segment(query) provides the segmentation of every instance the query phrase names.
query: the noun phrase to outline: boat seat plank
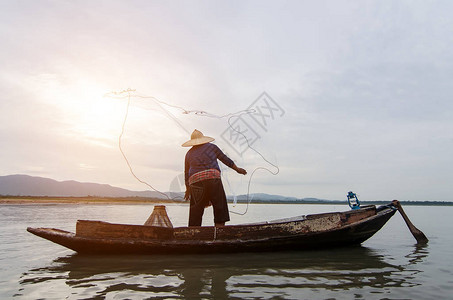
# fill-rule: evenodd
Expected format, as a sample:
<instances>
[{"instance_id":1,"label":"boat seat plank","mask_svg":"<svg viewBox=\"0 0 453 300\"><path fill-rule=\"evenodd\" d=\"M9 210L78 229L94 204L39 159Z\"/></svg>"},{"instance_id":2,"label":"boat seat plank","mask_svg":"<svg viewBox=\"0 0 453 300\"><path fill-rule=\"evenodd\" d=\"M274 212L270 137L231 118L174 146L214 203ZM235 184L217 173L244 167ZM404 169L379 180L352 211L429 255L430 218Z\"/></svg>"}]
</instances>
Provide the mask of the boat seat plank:
<instances>
[{"instance_id":1,"label":"boat seat plank","mask_svg":"<svg viewBox=\"0 0 453 300\"><path fill-rule=\"evenodd\" d=\"M173 238L173 229L169 227L160 227L150 226L134 225L116 224L100 221L78 220L76 226L76 236L83 237L97 237L120 238L145 239L161 239L165 240Z\"/></svg>"}]
</instances>

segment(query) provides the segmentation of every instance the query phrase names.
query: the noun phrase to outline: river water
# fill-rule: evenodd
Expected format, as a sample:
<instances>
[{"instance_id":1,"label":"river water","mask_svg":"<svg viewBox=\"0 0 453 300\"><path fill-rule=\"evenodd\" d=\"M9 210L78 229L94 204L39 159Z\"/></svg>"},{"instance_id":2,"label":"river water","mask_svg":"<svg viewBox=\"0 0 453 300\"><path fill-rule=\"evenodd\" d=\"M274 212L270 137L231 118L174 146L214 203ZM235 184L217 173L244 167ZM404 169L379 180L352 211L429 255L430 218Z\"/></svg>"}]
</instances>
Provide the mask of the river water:
<instances>
[{"instance_id":1,"label":"river water","mask_svg":"<svg viewBox=\"0 0 453 300\"><path fill-rule=\"evenodd\" d=\"M417 246L400 215L396 214L377 234L360 246L345 248L310 251L295 251L258 253L164 256L121 256L79 255L72 251L26 232L27 227L51 227L74 231L77 218L129 224L143 224L152 212L153 205L38 204L34 205L0 205L0 299L219 299L442 299L453 299L453 223L450 217L453 212L453 207L406 206L405 211L415 225L425 233L430 240L426 246ZM247 223L322 212L348 210L348 205L321 205L251 204L246 215L231 214L231 224ZM188 218L188 205L167 205L167 212L174 226L185 226ZM212 225L212 209L207 208L202 225ZM245 211L245 205L229 206L232 211L241 212Z\"/></svg>"}]
</instances>

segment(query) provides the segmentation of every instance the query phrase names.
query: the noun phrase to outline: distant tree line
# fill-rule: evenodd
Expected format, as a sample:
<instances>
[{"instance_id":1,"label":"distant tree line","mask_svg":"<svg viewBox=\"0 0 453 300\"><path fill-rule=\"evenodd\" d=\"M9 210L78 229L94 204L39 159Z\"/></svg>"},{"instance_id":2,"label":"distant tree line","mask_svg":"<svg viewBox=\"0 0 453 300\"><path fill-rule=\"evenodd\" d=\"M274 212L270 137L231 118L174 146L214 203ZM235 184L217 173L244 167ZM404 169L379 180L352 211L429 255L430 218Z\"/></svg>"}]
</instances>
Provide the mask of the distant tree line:
<instances>
[{"instance_id":1,"label":"distant tree line","mask_svg":"<svg viewBox=\"0 0 453 300\"><path fill-rule=\"evenodd\" d=\"M326 204L337 205L348 204L346 200L323 200L319 199L315 200L307 200L303 199L293 200L267 200L253 199L250 203L263 204L271 204L269 203L276 204ZM406 201L402 201L398 201L403 205L430 206L453 206L453 202L445 201ZM384 205L389 203L392 201L361 201L361 205ZM247 203L247 200L239 199L241 200L237 200L237 203ZM233 200L229 200L228 202L233 203Z\"/></svg>"}]
</instances>

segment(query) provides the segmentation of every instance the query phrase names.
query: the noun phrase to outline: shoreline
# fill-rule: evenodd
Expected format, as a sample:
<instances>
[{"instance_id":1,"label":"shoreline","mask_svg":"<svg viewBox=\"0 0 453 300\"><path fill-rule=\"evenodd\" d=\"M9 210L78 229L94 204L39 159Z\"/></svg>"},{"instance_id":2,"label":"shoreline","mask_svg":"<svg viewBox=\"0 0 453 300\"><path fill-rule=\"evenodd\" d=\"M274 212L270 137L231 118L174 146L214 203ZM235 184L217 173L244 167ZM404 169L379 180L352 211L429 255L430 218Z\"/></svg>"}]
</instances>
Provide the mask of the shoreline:
<instances>
[{"instance_id":1,"label":"shoreline","mask_svg":"<svg viewBox=\"0 0 453 300\"><path fill-rule=\"evenodd\" d=\"M0 199L0 205L5 204L98 204L103 205L107 204L118 205L127 204L125 205L134 204L168 204L175 203L184 204L187 202L172 201L149 198L111 198L89 197L5 197Z\"/></svg>"},{"instance_id":2,"label":"shoreline","mask_svg":"<svg viewBox=\"0 0 453 300\"><path fill-rule=\"evenodd\" d=\"M138 204L142 205L147 204L154 205L158 204L163 205L170 204L189 205L189 201L175 201L156 198L134 197L67 197L23 196L0 196L0 205L17 205L21 204L25 205L42 204L80 204L109 205L125 205ZM326 205L347 205L347 201L315 201L283 201L279 200L271 201L265 201L256 199L248 204L298 204L301 205L305 204ZM401 205L408 206L453 206L453 202L437 201L400 201ZM372 205L384 205L390 203L390 201L362 201L361 206ZM245 201L238 201L237 204L247 204ZM230 199L227 204L233 203Z\"/></svg>"}]
</instances>

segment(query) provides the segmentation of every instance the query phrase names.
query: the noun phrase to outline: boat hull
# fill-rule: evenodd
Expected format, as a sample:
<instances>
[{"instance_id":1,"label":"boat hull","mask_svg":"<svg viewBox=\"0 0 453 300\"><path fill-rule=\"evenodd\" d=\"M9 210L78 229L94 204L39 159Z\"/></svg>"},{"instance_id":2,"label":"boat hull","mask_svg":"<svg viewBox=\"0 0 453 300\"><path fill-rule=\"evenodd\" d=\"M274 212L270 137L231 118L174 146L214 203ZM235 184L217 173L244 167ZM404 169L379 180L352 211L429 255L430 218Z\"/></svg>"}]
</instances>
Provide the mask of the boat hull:
<instances>
[{"instance_id":1,"label":"boat hull","mask_svg":"<svg viewBox=\"0 0 453 300\"><path fill-rule=\"evenodd\" d=\"M167 228L148 226L113 224L96 221L78 221L76 233L50 228L26 228L29 232L80 253L123 254L175 254L198 253L222 253L260 251L303 250L317 248L327 248L360 244L375 234L394 214L396 210L394 206L390 204L378 208L370 207L354 211L314 215L308 216L300 220L284 222L229 226L221 227L193 227Z\"/></svg>"}]
</instances>

